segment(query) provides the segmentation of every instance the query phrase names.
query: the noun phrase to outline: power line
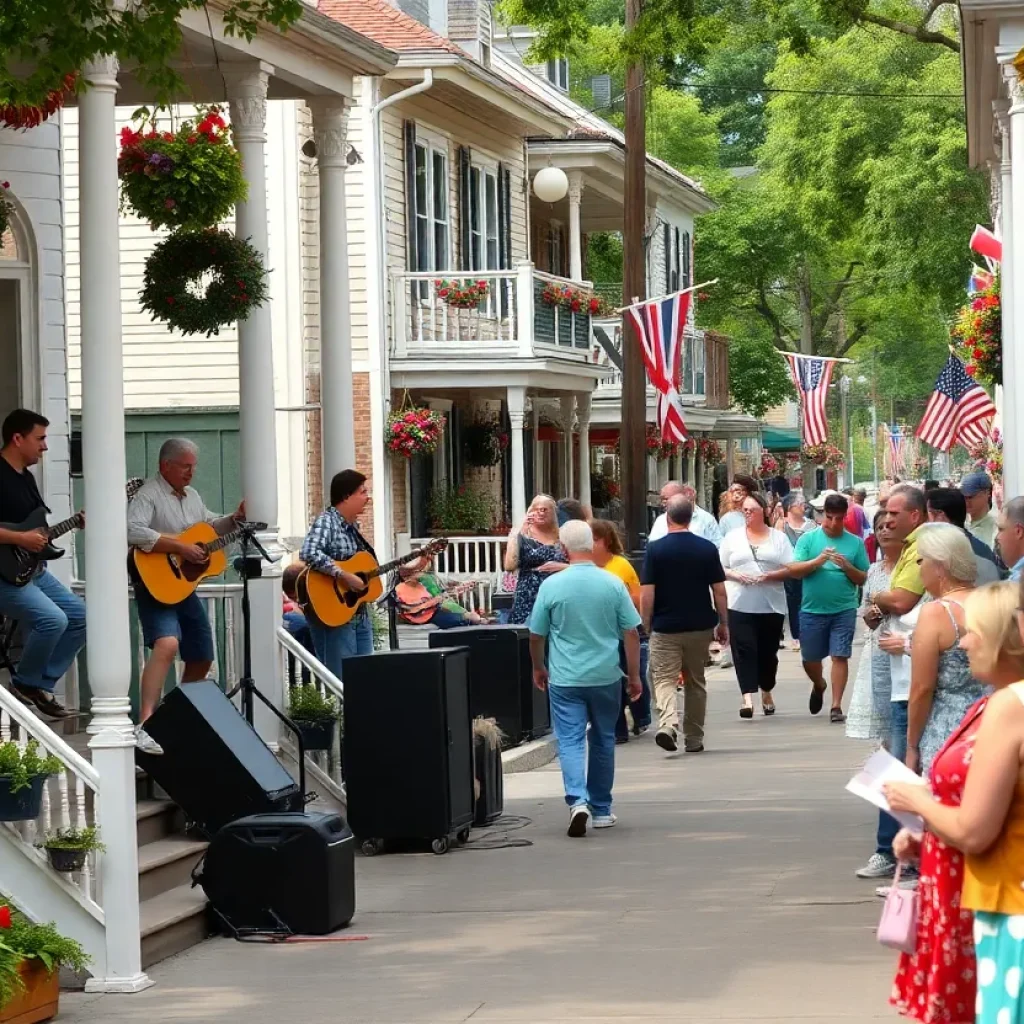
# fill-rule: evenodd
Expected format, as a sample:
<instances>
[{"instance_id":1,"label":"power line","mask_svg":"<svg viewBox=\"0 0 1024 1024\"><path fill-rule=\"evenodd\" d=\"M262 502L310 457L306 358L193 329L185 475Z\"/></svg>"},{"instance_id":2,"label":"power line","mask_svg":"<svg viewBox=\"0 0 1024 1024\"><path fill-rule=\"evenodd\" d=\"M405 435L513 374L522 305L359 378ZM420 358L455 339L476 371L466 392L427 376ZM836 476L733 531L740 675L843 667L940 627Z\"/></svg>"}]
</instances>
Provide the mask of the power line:
<instances>
[{"instance_id":1,"label":"power line","mask_svg":"<svg viewBox=\"0 0 1024 1024\"><path fill-rule=\"evenodd\" d=\"M904 100L926 98L939 98L963 100L963 95L959 93L896 93L864 90L858 91L799 89L764 87L752 89L736 86L720 86L708 85L700 82L683 81L670 83L674 86L698 89L715 92L732 92L747 95L759 95L763 93L845 97L887 98Z\"/></svg>"}]
</instances>

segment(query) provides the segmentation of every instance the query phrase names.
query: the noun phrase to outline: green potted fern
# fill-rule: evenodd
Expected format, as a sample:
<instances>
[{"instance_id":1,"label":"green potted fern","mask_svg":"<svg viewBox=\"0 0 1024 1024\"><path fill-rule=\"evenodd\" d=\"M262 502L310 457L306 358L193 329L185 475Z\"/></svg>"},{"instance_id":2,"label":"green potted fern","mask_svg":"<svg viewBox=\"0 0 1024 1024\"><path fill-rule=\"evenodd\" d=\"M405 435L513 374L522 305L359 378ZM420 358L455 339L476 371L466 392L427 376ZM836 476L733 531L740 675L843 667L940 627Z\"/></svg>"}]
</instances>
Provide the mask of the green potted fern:
<instances>
[{"instance_id":1,"label":"green potted fern","mask_svg":"<svg viewBox=\"0 0 1024 1024\"><path fill-rule=\"evenodd\" d=\"M72 827L47 833L45 837L36 843L37 847L45 850L52 866L57 872L68 873L82 870L89 852L103 850L104 846L99 840L98 829L94 826L88 826L80 829Z\"/></svg>"},{"instance_id":2,"label":"green potted fern","mask_svg":"<svg viewBox=\"0 0 1024 1024\"><path fill-rule=\"evenodd\" d=\"M0 821L34 820L40 814L43 786L47 778L62 771L64 766L56 756L40 752L40 747L36 740L30 738L23 749L13 740L0 745Z\"/></svg>"},{"instance_id":3,"label":"green potted fern","mask_svg":"<svg viewBox=\"0 0 1024 1024\"><path fill-rule=\"evenodd\" d=\"M335 727L339 719L340 709L337 699L332 694L324 694L314 685L308 684L291 688L289 700L289 716L300 731L306 751L319 750L330 750L333 745Z\"/></svg>"}]
</instances>

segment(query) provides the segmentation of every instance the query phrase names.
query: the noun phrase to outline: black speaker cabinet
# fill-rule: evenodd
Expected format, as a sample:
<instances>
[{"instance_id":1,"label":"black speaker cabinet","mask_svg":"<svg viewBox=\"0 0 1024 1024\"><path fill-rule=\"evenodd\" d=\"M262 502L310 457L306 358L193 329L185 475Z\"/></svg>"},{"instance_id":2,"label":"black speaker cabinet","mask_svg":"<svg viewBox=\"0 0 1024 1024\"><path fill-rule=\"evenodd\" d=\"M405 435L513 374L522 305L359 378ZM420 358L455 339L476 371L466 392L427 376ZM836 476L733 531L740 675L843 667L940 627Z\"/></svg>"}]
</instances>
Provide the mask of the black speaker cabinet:
<instances>
[{"instance_id":1,"label":"black speaker cabinet","mask_svg":"<svg viewBox=\"0 0 1024 1024\"><path fill-rule=\"evenodd\" d=\"M473 717L494 718L507 738L506 744L513 747L524 740L537 738L550 731L550 716L547 693L533 687L528 628L520 625L498 625L494 626L470 626L430 632L428 641L432 650L463 645L471 650L470 674L470 704Z\"/></svg>"},{"instance_id":2,"label":"black speaker cabinet","mask_svg":"<svg viewBox=\"0 0 1024 1024\"><path fill-rule=\"evenodd\" d=\"M469 700L469 652L464 649L391 651L345 659L345 718L343 756L350 826L362 842L364 853L378 852L381 842L391 839L430 839L437 854L447 851L452 836L466 838L474 816L473 739Z\"/></svg>"},{"instance_id":3,"label":"black speaker cabinet","mask_svg":"<svg viewBox=\"0 0 1024 1024\"><path fill-rule=\"evenodd\" d=\"M503 813L503 768L500 746L491 744L485 736L476 736L474 750L477 791L475 809L474 826L485 826L495 822Z\"/></svg>"},{"instance_id":4,"label":"black speaker cabinet","mask_svg":"<svg viewBox=\"0 0 1024 1024\"><path fill-rule=\"evenodd\" d=\"M354 836L338 813L291 813L251 815L226 825L214 837L206 853L199 881L214 909L220 913L232 929L241 932L279 928L282 924L295 934L324 935L348 924L355 912Z\"/></svg>"},{"instance_id":5,"label":"black speaker cabinet","mask_svg":"<svg viewBox=\"0 0 1024 1024\"><path fill-rule=\"evenodd\" d=\"M136 750L136 761L182 809L188 819L210 836L227 823L252 814L302 809L303 803L299 787L265 743L213 681L202 681L180 685L171 691L145 725L148 733L165 749L162 756L148 755Z\"/></svg>"}]
</instances>

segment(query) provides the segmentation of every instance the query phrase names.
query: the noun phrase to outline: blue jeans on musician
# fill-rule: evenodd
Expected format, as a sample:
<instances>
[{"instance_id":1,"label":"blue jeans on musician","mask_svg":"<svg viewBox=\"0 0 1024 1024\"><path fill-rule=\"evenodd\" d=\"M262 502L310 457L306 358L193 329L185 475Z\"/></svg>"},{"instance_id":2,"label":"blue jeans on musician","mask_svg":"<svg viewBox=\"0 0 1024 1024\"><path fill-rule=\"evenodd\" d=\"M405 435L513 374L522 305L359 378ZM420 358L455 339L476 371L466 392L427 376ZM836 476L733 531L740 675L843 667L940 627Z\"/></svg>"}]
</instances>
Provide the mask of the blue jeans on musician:
<instances>
[{"instance_id":1,"label":"blue jeans on musician","mask_svg":"<svg viewBox=\"0 0 1024 1024\"><path fill-rule=\"evenodd\" d=\"M345 658L373 653L373 629L369 614L364 608L347 624L337 627L328 627L316 621L310 621L310 628L317 657L337 678L342 678L342 663Z\"/></svg>"},{"instance_id":2,"label":"blue jeans on musician","mask_svg":"<svg viewBox=\"0 0 1024 1024\"><path fill-rule=\"evenodd\" d=\"M640 675L642 686L641 696L635 701L630 700L627 687L628 681L624 674L622 682L622 707L616 725L615 734L617 739L628 739L628 728L625 713L626 706L631 709L635 726L641 728L650 726L652 721L651 708L651 690L648 675L649 651L649 641L646 637L640 641ZM624 649L620 644L620 662L623 673L627 671Z\"/></svg>"},{"instance_id":3,"label":"blue jeans on musician","mask_svg":"<svg viewBox=\"0 0 1024 1024\"><path fill-rule=\"evenodd\" d=\"M891 755L901 761L905 761L907 752L908 701L892 701L891 706L891 722L888 749ZM902 827L897 820L884 811L879 811L876 852L892 855L892 845L898 831Z\"/></svg>"},{"instance_id":4,"label":"blue jeans on musician","mask_svg":"<svg viewBox=\"0 0 1024 1024\"><path fill-rule=\"evenodd\" d=\"M175 605L167 605L157 601L148 594L143 587L137 587L135 592L136 606L145 646L151 650L157 640L166 637L177 638L179 656L184 663L211 662L215 660L215 652L212 631L202 599L194 592L183 601Z\"/></svg>"},{"instance_id":5,"label":"blue jeans on musician","mask_svg":"<svg viewBox=\"0 0 1024 1024\"><path fill-rule=\"evenodd\" d=\"M19 588L0 579L0 614L19 622L24 647L16 671L15 681L20 685L52 692L58 680L67 672L86 639L85 603L70 591L45 568L29 584Z\"/></svg>"},{"instance_id":6,"label":"blue jeans on musician","mask_svg":"<svg viewBox=\"0 0 1024 1024\"><path fill-rule=\"evenodd\" d=\"M615 751L615 726L621 706L621 681L594 686L549 686L552 724L559 748L559 756L567 805L588 804L594 816L607 815L611 812Z\"/></svg>"}]
</instances>

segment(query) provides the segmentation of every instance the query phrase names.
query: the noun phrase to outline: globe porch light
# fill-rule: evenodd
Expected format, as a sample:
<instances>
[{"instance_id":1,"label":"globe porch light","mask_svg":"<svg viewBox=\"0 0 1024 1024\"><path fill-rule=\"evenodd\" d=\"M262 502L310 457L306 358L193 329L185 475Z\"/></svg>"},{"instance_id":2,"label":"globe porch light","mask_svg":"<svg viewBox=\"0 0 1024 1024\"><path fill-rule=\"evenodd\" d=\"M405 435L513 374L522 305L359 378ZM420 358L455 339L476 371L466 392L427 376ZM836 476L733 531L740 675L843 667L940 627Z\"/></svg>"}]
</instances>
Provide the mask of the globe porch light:
<instances>
[{"instance_id":1,"label":"globe porch light","mask_svg":"<svg viewBox=\"0 0 1024 1024\"><path fill-rule=\"evenodd\" d=\"M556 203L563 199L568 193L569 183L567 175L561 168L550 166L539 170L533 180L533 190L538 199L547 203Z\"/></svg>"}]
</instances>

